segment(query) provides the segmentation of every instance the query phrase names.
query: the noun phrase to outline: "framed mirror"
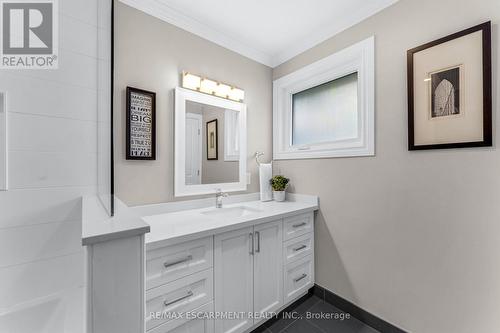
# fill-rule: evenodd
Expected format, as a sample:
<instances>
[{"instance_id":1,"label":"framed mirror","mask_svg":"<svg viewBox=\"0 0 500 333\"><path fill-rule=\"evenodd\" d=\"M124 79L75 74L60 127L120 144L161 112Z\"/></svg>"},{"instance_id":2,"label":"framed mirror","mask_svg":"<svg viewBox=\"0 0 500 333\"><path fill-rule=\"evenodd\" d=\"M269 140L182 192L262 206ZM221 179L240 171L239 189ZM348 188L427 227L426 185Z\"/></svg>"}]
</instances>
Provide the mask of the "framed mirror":
<instances>
[{"instance_id":1,"label":"framed mirror","mask_svg":"<svg viewBox=\"0 0 500 333\"><path fill-rule=\"evenodd\" d=\"M246 105L214 96L182 88L175 88L175 197L195 195L211 194L220 189L225 192L243 191L247 190L246 177Z\"/></svg>"}]
</instances>

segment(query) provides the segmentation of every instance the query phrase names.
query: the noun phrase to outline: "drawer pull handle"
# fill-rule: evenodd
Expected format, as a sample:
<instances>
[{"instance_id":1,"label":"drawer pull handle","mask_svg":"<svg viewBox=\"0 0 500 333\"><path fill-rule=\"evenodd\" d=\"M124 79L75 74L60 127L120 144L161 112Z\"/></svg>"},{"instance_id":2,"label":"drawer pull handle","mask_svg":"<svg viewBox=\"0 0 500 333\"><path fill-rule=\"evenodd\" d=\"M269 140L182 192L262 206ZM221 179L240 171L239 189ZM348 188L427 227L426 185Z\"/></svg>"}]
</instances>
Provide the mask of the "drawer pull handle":
<instances>
[{"instance_id":1,"label":"drawer pull handle","mask_svg":"<svg viewBox=\"0 0 500 333\"><path fill-rule=\"evenodd\" d=\"M294 226L292 227L295 228L301 227L307 225L307 223L305 222L297 224L292 225Z\"/></svg>"},{"instance_id":2,"label":"drawer pull handle","mask_svg":"<svg viewBox=\"0 0 500 333\"><path fill-rule=\"evenodd\" d=\"M193 296L193 292L192 291L188 291L188 293L184 296L182 296L172 301L164 301L164 306L169 306L173 304L183 300L192 296Z\"/></svg>"},{"instance_id":3,"label":"drawer pull handle","mask_svg":"<svg viewBox=\"0 0 500 333\"><path fill-rule=\"evenodd\" d=\"M298 282L302 280L307 277L307 274L303 273L305 274L303 274L299 277L294 279L294 282Z\"/></svg>"},{"instance_id":4,"label":"drawer pull handle","mask_svg":"<svg viewBox=\"0 0 500 333\"><path fill-rule=\"evenodd\" d=\"M175 265L189 261L191 261L193 259L192 255L188 255L186 258L172 262L165 262L164 265L165 268L168 268Z\"/></svg>"},{"instance_id":5,"label":"drawer pull handle","mask_svg":"<svg viewBox=\"0 0 500 333\"><path fill-rule=\"evenodd\" d=\"M296 252L304 249L307 248L307 245L303 245L297 248L294 248L293 251Z\"/></svg>"}]
</instances>

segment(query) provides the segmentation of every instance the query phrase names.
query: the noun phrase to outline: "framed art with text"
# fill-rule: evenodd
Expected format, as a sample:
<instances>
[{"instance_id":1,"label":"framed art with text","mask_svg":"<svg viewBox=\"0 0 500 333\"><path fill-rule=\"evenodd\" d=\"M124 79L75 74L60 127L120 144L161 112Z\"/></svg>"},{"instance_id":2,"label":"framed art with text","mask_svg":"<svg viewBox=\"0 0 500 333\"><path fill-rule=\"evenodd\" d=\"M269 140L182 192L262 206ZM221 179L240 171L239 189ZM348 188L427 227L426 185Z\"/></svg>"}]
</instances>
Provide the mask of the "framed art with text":
<instances>
[{"instance_id":1,"label":"framed art with text","mask_svg":"<svg viewBox=\"0 0 500 333\"><path fill-rule=\"evenodd\" d=\"M156 93L130 87L126 87L126 160L156 160L156 121L155 117L156 109Z\"/></svg>"},{"instance_id":2,"label":"framed art with text","mask_svg":"<svg viewBox=\"0 0 500 333\"><path fill-rule=\"evenodd\" d=\"M407 54L408 76L408 124L409 150L439 149L477 147L492 146L492 75L491 52L491 22L479 25L409 50Z\"/></svg>"}]
</instances>

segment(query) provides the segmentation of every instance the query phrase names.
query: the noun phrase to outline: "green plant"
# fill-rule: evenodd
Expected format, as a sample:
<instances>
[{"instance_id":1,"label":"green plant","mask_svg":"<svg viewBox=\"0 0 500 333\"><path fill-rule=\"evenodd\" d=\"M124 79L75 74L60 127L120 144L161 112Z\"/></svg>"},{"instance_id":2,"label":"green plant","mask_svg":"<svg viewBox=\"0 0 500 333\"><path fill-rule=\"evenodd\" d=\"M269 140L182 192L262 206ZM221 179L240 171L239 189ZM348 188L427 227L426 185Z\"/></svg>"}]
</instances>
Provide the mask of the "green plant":
<instances>
[{"instance_id":1,"label":"green plant","mask_svg":"<svg viewBox=\"0 0 500 333\"><path fill-rule=\"evenodd\" d=\"M290 180L287 178L283 176L279 175L275 176L270 180L270 183L274 191L285 191L288 185Z\"/></svg>"}]
</instances>

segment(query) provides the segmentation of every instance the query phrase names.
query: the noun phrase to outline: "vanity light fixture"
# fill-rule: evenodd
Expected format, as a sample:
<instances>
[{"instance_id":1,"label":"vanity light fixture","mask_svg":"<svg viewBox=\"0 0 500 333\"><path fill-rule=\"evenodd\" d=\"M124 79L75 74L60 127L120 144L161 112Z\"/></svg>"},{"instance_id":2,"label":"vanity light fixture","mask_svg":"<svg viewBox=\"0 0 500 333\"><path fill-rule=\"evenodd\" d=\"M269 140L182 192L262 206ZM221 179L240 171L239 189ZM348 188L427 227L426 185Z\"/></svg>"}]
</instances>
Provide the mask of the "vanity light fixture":
<instances>
[{"instance_id":1,"label":"vanity light fixture","mask_svg":"<svg viewBox=\"0 0 500 333\"><path fill-rule=\"evenodd\" d=\"M208 94L213 95L227 99L233 100L239 102L243 102L245 95L244 90L222 83L195 75L187 72L182 72L182 84L183 88L197 91Z\"/></svg>"}]
</instances>

